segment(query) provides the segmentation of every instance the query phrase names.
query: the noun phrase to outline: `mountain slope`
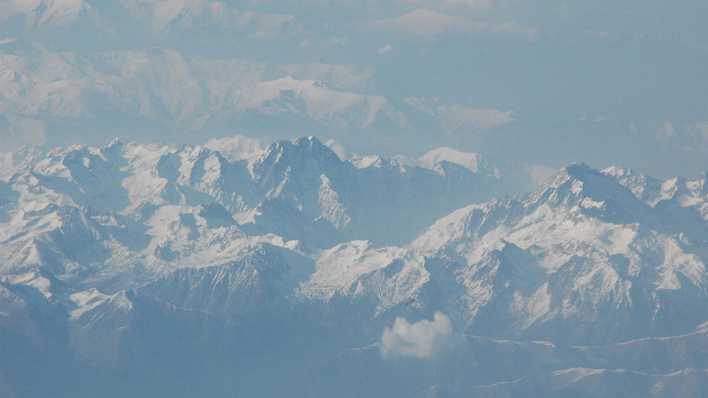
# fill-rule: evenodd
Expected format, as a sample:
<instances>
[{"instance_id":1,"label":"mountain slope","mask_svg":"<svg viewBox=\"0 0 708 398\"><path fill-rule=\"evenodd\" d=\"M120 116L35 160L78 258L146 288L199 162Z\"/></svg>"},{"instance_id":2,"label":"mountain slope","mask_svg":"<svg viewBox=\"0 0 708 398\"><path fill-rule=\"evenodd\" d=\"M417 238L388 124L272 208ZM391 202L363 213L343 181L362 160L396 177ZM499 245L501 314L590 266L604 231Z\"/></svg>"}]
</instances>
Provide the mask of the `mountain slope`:
<instances>
[{"instance_id":1,"label":"mountain slope","mask_svg":"<svg viewBox=\"0 0 708 398\"><path fill-rule=\"evenodd\" d=\"M7 343L0 370L7 392L40 397L52 389L45 383L23 391L33 363L52 356L45 366L61 396L169 395L177 397L270 394L278 395L507 396L590 394L591 384L602 395L699 397L704 389L708 287L704 178L659 181L618 168L599 171L582 164L569 165L535 192L510 198L481 201L505 189L507 175L480 157L439 150L419 161L373 157L342 159L313 136L242 151L237 141L227 154L201 146L168 147L115 141L106 146L61 148L12 162L19 165L0 186L0 338ZM89 375L84 387L71 387L77 374ZM230 149L228 141L209 146ZM288 383L269 383L275 377Z\"/></svg>"},{"instance_id":2,"label":"mountain slope","mask_svg":"<svg viewBox=\"0 0 708 398\"><path fill-rule=\"evenodd\" d=\"M75 280L87 278L110 279L133 273L148 275L158 273L170 264L193 264L212 261L215 256L227 256L235 241L258 240L271 233L289 240L298 240L310 248L325 247L354 238L365 238L380 243L405 241L437 217L466 202L487 197L495 190L502 189L502 177L475 173L465 169L446 174L385 159L365 167L339 158L332 150L313 137L292 141L279 141L262 150L257 147L230 160L218 151L199 146L170 147L127 143L116 140L103 147L76 146L51 150L45 154L31 154L0 188L1 255L5 272L22 272L39 267ZM423 211L421 202L428 203Z\"/></svg>"}]
</instances>

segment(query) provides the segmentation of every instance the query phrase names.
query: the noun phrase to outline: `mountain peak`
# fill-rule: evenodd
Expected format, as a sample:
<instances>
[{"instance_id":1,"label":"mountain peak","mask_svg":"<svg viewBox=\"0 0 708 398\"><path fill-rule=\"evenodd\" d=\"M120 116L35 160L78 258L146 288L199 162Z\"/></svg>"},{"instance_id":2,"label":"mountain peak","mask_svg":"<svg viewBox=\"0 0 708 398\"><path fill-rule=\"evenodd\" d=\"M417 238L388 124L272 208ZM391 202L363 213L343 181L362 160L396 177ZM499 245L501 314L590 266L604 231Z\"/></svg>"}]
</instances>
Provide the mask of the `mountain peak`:
<instances>
[{"instance_id":1,"label":"mountain peak","mask_svg":"<svg viewBox=\"0 0 708 398\"><path fill-rule=\"evenodd\" d=\"M571 163L561 169L551 181L545 185L545 189L551 189L559 191L567 191L574 195L588 195L588 190L597 193L602 189L607 189L611 187L618 188L623 188L611 176L593 168L585 163Z\"/></svg>"},{"instance_id":2,"label":"mountain peak","mask_svg":"<svg viewBox=\"0 0 708 398\"><path fill-rule=\"evenodd\" d=\"M323 152L328 153L335 154L330 147L321 142L317 137L310 135L310 136L298 138L293 142L295 146L299 148L303 148L310 152L314 153L318 153Z\"/></svg>"},{"instance_id":3,"label":"mountain peak","mask_svg":"<svg viewBox=\"0 0 708 398\"><path fill-rule=\"evenodd\" d=\"M260 158L260 163L262 166L286 163L291 166L307 161L310 162L314 161L323 164L332 164L341 163L341 160L332 149L327 146L314 136L299 138L293 141L285 140L277 141L268 146Z\"/></svg>"},{"instance_id":4,"label":"mountain peak","mask_svg":"<svg viewBox=\"0 0 708 398\"><path fill-rule=\"evenodd\" d=\"M599 218L614 223L633 223L647 215L647 205L636 197L634 193L620 183L614 178L595 169L584 163L574 163L562 169L553 181L547 184L545 188L530 197L530 203L549 202L573 207L578 206L584 214Z\"/></svg>"}]
</instances>

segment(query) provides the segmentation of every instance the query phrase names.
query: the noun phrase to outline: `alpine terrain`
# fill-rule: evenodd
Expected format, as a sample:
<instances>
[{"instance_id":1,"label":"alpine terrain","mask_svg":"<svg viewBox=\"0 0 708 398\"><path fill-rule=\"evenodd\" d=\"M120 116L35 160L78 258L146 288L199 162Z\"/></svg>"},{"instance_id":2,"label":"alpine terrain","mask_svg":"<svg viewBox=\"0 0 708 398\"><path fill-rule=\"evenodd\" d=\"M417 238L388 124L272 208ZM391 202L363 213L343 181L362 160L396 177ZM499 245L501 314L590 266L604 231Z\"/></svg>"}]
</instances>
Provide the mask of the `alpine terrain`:
<instances>
[{"instance_id":1,"label":"alpine terrain","mask_svg":"<svg viewBox=\"0 0 708 398\"><path fill-rule=\"evenodd\" d=\"M531 166L508 163L447 148L434 149L420 157L342 156L314 137L277 141L265 147L241 138L208 141L202 145L170 146L115 140L104 146L69 146L47 150L28 148L0 156L0 396L5 397L331 397L705 397L708 389L708 175L659 179L619 166L598 170L584 164L569 164L538 185Z\"/></svg>"}]
</instances>

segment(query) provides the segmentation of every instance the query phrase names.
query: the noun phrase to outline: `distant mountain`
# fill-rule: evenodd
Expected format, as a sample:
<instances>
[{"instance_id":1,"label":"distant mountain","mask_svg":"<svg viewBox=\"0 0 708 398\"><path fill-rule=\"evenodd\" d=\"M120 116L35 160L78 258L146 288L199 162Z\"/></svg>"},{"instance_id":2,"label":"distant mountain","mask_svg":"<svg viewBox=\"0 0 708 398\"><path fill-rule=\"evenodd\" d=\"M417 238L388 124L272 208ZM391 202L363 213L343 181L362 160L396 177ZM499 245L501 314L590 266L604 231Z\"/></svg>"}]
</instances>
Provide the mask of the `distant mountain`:
<instances>
[{"instance_id":1,"label":"distant mountain","mask_svg":"<svg viewBox=\"0 0 708 398\"><path fill-rule=\"evenodd\" d=\"M320 131L347 131L355 129L405 128L414 109L382 96L364 93L355 88L368 80L366 72L352 65L287 65L275 67L237 56L217 59L189 55L174 49L155 50L131 49L111 50L87 53L63 51L57 52L35 47L23 42L0 43L0 107L4 110L0 120L0 133L25 144L84 142L86 128L94 131L91 142L99 142L112 135L129 135L133 138L155 137L166 132L178 141L199 140L201 135L232 133L236 130L258 132L275 136L277 130Z\"/></svg>"},{"instance_id":2,"label":"distant mountain","mask_svg":"<svg viewBox=\"0 0 708 398\"><path fill-rule=\"evenodd\" d=\"M4 4L0 20L3 24L0 33L44 39L54 36L60 43L72 41L77 45L89 43L95 46L101 42L113 44L120 39L135 46L141 34L146 41L164 39L187 33L210 36L207 32L216 30L221 34L247 34L253 39L285 38L298 32L299 28L291 16L247 11L221 1L203 0L182 1L178 0L148 1L123 0L110 3L92 0L55 1L49 0L18 0ZM94 37L81 37L89 32L94 32Z\"/></svg>"}]
</instances>

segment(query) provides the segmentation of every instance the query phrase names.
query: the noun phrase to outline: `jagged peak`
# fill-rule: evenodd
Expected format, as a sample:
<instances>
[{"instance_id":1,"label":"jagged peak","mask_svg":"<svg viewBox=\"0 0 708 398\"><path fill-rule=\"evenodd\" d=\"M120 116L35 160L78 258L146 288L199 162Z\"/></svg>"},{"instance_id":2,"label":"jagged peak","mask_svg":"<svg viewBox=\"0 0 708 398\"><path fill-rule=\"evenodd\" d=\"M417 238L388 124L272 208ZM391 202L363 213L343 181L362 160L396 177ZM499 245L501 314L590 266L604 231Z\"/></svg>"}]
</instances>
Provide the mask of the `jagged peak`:
<instances>
[{"instance_id":1,"label":"jagged peak","mask_svg":"<svg viewBox=\"0 0 708 398\"><path fill-rule=\"evenodd\" d=\"M322 153L327 154L327 156L333 155L338 157L334 151L328 146L321 142L317 137L310 135L310 136L298 138L292 142L295 147L313 154Z\"/></svg>"},{"instance_id":2,"label":"jagged peak","mask_svg":"<svg viewBox=\"0 0 708 398\"><path fill-rule=\"evenodd\" d=\"M585 163L573 163L559 170L556 176L543 186L534 196L544 196L550 191L558 193L565 191L575 196L582 196L589 195L590 192L599 193L600 188L625 189L625 187L621 186L615 178L599 170L593 168Z\"/></svg>"},{"instance_id":3,"label":"jagged peak","mask_svg":"<svg viewBox=\"0 0 708 398\"><path fill-rule=\"evenodd\" d=\"M630 223L635 222L646 215L648 205L626 186L622 184L615 178L595 169L584 163L576 163L563 168L553 180L540 190L528 197L525 202L526 207L534 207L548 203L565 206L578 207L584 214L602 218L607 221L621 223Z\"/></svg>"},{"instance_id":4,"label":"jagged peak","mask_svg":"<svg viewBox=\"0 0 708 398\"><path fill-rule=\"evenodd\" d=\"M280 140L275 142L268 146L261 156L257 159L256 163L263 165L269 164L273 165L278 163L291 162L296 159L313 159L319 162L327 163L331 162L335 164L343 162L338 155L329 147L313 136L308 136L291 141L289 140Z\"/></svg>"}]
</instances>

